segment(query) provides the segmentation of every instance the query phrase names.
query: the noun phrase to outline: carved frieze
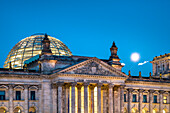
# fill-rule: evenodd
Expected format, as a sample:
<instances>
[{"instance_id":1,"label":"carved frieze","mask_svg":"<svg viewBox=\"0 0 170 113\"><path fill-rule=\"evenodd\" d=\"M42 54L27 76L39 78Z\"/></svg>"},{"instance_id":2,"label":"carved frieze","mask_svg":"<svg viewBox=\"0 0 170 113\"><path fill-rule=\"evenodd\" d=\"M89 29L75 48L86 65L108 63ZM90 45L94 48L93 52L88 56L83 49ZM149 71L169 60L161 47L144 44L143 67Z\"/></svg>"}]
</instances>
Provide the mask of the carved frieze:
<instances>
[{"instance_id":1,"label":"carved frieze","mask_svg":"<svg viewBox=\"0 0 170 113\"><path fill-rule=\"evenodd\" d=\"M115 76L111 71L104 69L101 65L96 63L97 62L91 62L87 64L80 68L78 68L72 71L76 74L81 74L96 75L101 75L104 76L102 75L107 76Z\"/></svg>"}]
</instances>

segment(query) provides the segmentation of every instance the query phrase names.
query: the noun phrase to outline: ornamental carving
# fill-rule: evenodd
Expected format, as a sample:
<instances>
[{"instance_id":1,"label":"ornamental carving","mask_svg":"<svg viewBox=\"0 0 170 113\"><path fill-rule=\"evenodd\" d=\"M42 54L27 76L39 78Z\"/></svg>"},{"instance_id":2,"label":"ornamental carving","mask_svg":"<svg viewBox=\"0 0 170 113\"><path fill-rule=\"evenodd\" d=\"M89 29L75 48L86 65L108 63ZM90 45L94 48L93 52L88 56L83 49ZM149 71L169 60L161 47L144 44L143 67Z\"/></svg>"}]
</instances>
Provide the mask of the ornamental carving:
<instances>
[{"instance_id":1,"label":"ornamental carving","mask_svg":"<svg viewBox=\"0 0 170 113\"><path fill-rule=\"evenodd\" d=\"M78 68L75 70L72 71L76 74L81 74L96 75L100 75L109 76L113 76L113 73L108 70L104 69L101 65L94 62L91 62L87 64L80 68Z\"/></svg>"}]
</instances>

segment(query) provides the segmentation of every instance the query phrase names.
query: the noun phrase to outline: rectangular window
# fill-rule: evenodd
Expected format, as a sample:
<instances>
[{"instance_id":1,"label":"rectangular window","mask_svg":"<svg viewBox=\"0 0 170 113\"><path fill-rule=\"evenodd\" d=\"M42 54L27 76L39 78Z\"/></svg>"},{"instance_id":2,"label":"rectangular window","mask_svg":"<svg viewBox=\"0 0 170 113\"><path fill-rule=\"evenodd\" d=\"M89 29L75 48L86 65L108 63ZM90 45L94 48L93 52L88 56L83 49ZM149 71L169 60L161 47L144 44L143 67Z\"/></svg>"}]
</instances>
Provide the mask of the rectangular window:
<instances>
[{"instance_id":1,"label":"rectangular window","mask_svg":"<svg viewBox=\"0 0 170 113\"><path fill-rule=\"evenodd\" d=\"M143 103L147 103L147 95L143 95Z\"/></svg>"},{"instance_id":2,"label":"rectangular window","mask_svg":"<svg viewBox=\"0 0 170 113\"><path fill-rule=\"evenodd\" d=\"M126 100L126 94L124 94L124 102L128 102Z\"/></svg>"},{"instance_id":3,"label":"rectangular window","mask_svg":"<svg viewBox=\"0 0 170 113\"><path fill-rule=\"evenodd\" d=\"M21 91L16 91L16 100L21 100Z\"/></svg>"},{"instance_id":4,"label":"rectangular window","mask_svg":"<svg viewBox=\"0 0 170 113\"><path fill-rule=\"evenodd\" d=\"M132 102L137 102L137 98L136 94L133 94L133 98Z\"/></svg>"},{"instance_id":5,"label":"rectangular window","mask_svg":"<svg viewBox=\"0 0 170 113\"><path fill-rule=\"evenodd\" d=\"M5 100L5 91L0 91L0 100Z\"/></svg>"},{"instance_id":6,"label":"rectangular window","mask_svg":"<svg viewBox=\"0 0 170 113\"><path fill-rule=\"evenodd\" d=\"M164 96L163 99L163 103L166 104L167 102L167 96Z\"/></svg>"},{"instance_id":7,"label":"rectangular window","mask_svg":"<svg viewBox=\"0 0 170 113\"><path fill-rule=\"evenodd\" d=\"M31 92L31 100L35 100L35 91L31 91L30 94Z\"/></svg>"},{"instance_id":8,"label":"rectangular window","mask_svg":"<svg viewBox=\"0 0 170 113\"><path fill-rule=\"evenodd\" d=\"M153 103L157 103L157 95L154 95L154 98Z\"/></svg>"}]
</instances>

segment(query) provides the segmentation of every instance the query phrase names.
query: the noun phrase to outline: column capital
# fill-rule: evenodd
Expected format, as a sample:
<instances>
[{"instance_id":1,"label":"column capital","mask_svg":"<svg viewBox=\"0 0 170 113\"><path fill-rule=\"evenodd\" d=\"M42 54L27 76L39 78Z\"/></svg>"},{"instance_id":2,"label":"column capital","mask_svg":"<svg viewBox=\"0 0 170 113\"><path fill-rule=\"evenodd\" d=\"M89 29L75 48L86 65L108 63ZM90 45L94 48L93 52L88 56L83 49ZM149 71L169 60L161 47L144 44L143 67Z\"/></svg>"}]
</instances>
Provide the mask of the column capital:
<instances>
[{"instance_id":1,"label":"column capital","mask_svg":"<svg viewBox=\"0 0 170 113\"><path fill-rule=\"evenodd\" d=\"M111 83L107 85L110 87L108 88L113 88L114 86L115 85Z\"/></svg>"},{"instance_id":2,"label":"column capital","mask_svg":"<svg viewBox=\"0 0 170 113\"><path fill-rule=\"evenodd\" d=\"M95 85L90 84L89 87L90 89L94 89Z\"/></svg>"},{"instance_id":3,"label":"column capital","mask_svg":"<svg viewBox=\"0 0 170 113\"><path fill-rule=\"evenodd\" d=\"M77 84L77 82L73 82L72 81L71 86L75 87Z\"/></svg>"},{"instance_id":4,"label":"column capital","mask_svg":"<svg viewBox=\"0 0 170 113\"><path fill-rule=\"evenodd\" d=\"M123 89L125 89L123 88L127 85L120 85L120 88Z\"/></svg>"},{"instance_id":5,"label":"column capital","mask_svg":"<svg viewBox=\"0 0 170 113\"><path fill-rule=\"evenodd\" d=\"M63 86L64 84L64 82L57 82L56 85L59 86Z\"/></svg>"},{"instance_id":6,"label":"column capital","mask_svg":"<svg viewBox=\"0 0 170 113\"><path fill-rule=\"evenodd\" d=\"M143 93L144 90L143 89L139 89L139 93Z\"/></svg>"},{"instance_id":7,"label":"column capital","mask_svg":"<svg viewBox=\"0 0 170 113\"><path fill-rule=\"evenodd\" d=\"M55 84L51 84L51 88L54 89L58 86Z\"/></svg>"},{"instance_id":8,"label":"column capital","mask_svg":"<svg viewBox=\"0 0 170 113\"><path fill-rule=\"evenodd\" d=\"M129 92L133 92L133 88L129 88L127 89Z\"/></svg>"},{"instance_id":9,"label":"column capital","mask_svg":"<svg viewBox=\"0 0 170 113\"><path fill-rule=\"evenodd\" d=\"M162 94L166 91L163 90L160 90L159 93Z\"/></svg>"},{"instance_id":10,"label":"column capital","mask_svg":"<svg viewBox=\"0 0 170 113\"><path fill-rule=\"evenodd\" d=\"M30 85L26 84L24 86L25 89L28 89Z\"/></svg>"},{"instance_id":11,"label":"column capital","mask_svg":"<svg viewBox=\"0 0 170 113\"><path fill-rule=\"evenodd\" d=\"M150 88L149 93L154 93L154 91L155 90L151 89Z\"/></svg>"},{"instance_id":12,"label":"column capital","mask_svg":"<svg viewBox=\"0 0 170 113\"><path fill-rule=\"evenodd\" d=\"M82 85L83 84L77 84L77 88L80 89L81 89Z\"/></svg>"},{"instance_id":13,"label":"column capital","mask_svg":"<svg viewBox=\"0 0 170 113\"><path fill-rule=\"evenodd\" d=\"M83 84L86 88L90 83L89 82L86 82Z\"/></svg>"},{"instance_id":14,"label":"column capital","mask_svg":"<svg viewBox=\"0 0 170 113\"><path fill-rule=\"evenodd\" d=\"M14 86L16 85L12 84L7 85L10 87L8 88L12 88L10 89L14 88Z\"/></svg>"},{"instance_id":15,"label":"column capital","mask_svg":"<svg viewBox=\"0 0 170 113\"><path fill-rule=\"evenodd\" d=\"M102 87L103 83L97 83L97 87Z\"/></svg>"}]
</instances>

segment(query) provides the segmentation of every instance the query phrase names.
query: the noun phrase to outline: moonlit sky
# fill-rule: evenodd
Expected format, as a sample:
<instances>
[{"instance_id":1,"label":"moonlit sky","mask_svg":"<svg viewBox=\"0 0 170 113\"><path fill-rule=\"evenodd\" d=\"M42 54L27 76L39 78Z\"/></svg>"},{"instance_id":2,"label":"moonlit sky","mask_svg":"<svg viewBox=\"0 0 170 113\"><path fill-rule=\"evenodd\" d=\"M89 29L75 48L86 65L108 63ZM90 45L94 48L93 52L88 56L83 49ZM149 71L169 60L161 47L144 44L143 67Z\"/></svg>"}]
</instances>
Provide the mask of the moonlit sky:
<instances>
[{"instance_id":1,"label":"moonlit sky","mask_svg":"<svg viewBox=\"0 0 170 113\"><path fill-rule=\"evenodd\" d=\"M0 53L0 67L2 68L5 60L12 47L22 39L36 33L46 33L59 39L67 45L74 55L87 56L96 57L102 59L108 59L110 55L110 48L114 40L118 48L118 53L121 63L125 63L125 67L123 67L123 71L127 74L130 69L133 76L137 76L139 71L142 71L142 76L148 76L150 71L152 71L152 65L148 63L138 66L138 62L139 63L146 61L150 61L154 59L152 58L161 54L170 53L170 0L123 0L76 0L28 0L0 0L0 32L1 36ZM140 60L137 62L132 62L130 59L130 55L135 52L140 53Z\"/></svg>"}]
</instances>

